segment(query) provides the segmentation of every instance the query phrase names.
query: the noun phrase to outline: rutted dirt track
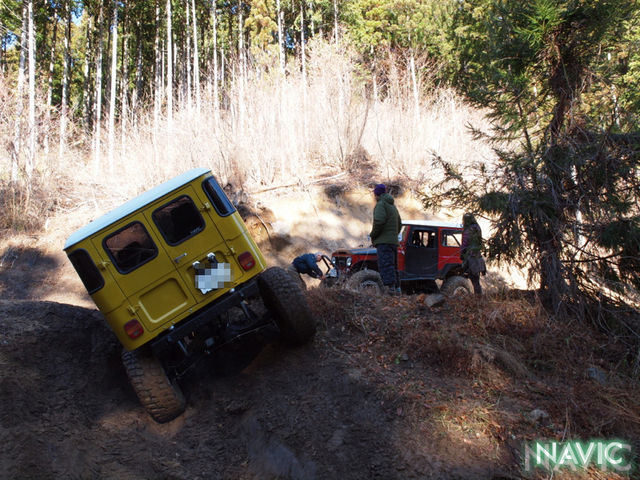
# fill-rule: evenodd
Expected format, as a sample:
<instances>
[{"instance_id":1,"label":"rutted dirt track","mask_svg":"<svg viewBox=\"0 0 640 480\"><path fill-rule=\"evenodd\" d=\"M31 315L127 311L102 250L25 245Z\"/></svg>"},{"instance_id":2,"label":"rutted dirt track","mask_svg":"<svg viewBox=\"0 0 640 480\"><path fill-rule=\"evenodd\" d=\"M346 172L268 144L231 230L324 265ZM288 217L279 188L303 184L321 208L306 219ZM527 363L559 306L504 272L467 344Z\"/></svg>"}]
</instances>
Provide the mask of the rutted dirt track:
<instances>
[{"instance_id":1,"label":"rutted dirt track","mask_svg":"<svg viewBox=\"0 0 640 480\"><path fill-rule=\"evenodd\" d=\"M489 478L496 467L491 460L471 460L471 451L458 456L457 463L451 464L451 452L443 451L440 459L437 446L417 445L404 432L411 431L413 418L403 414L403 403L390 389L389 378L403 375L404 366L385 374L384 382L369 365L360 364L366 355L350 355L332 340L339 339L343 346L363 341L355 330L325 323L313 343L291 351L269 338L257 338L202 364L181 383L190 401L185 415L166 425L157 425L145 414L129 385L119 357L119 347L97 311L50 302L17 301L0 303L1 442L0 469L6 478L365 478ZM427 431L423 439L436 439Z\"/></svg>"}]
</instances>

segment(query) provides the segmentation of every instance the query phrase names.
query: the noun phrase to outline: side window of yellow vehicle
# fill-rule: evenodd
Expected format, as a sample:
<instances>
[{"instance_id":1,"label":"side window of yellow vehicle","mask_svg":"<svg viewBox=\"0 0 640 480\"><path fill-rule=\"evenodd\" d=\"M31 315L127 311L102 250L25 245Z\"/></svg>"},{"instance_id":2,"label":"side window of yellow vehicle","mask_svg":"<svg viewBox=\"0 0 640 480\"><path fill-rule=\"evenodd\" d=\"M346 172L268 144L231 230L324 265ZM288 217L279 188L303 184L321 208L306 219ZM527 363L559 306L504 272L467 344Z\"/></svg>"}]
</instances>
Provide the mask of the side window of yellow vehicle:
<instances>
[{"instance_id":1,"label":"side window of yellow vehicle","mask_svg":"<svg viewBox=\"0 0 640 480\"><path fill-rule=\"evenodd\" d=\"M203 188L213 205L219 216L224 217L232 214L235 210L235 208L225 193L216 180L212 176L203 182Z\"/></svg>"},{"instance_id":2,"label":"side window of yellow vehicle","mask_svg":"<svg viewBox=\"0 0 640 480\"><path fill-rule=\"evenodd\" d=\"M69 254L68 256L72 264L79 275L88 293L92 294L101 289L105 283L104 279L87 251L83 249L77 249Z\"/></svg>"},{"instance_id":3,"label":"side window of yellow vehicle","mask_svg":"<svg viewBox=\"0 0 640 480\"><path fill-rule=\"evenodd\" d=\"M125 274L134 270L157 256L158 250L155 244L144 226L141 222L135 221L105 238L104 243L104 247L119 272Z\"/></svg>"},{"instance_id":4,"label":"side window of yellow vehicle","mask_svg":"<svg viewBox=\"0 0 640 480\"><path fill-rule=\"evenodd\" d=\"M192 199L185 195L175 199L155 210L152 215L154 221L165 240L170 245L175 246L192 237L202 231L205 227L205 223Z\"/></svg>"}]
</instances>

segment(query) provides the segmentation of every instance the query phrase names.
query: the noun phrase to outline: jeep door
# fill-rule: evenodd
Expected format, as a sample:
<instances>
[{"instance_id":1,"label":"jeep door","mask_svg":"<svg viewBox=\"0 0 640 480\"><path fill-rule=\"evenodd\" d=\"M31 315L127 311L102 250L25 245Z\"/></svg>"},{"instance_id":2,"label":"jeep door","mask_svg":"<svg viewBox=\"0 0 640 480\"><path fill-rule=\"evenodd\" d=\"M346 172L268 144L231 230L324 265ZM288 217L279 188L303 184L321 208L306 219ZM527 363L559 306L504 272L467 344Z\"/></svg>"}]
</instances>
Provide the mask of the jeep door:
<instances>
[{"instance_id":1,"label":"jeep door","mask_svg":"<svg viewBox=\"0 0 640 480\"><path fill-rule=\"evenodd\" d=\"M218 231L224 242L216 254L221 256L221 261L227 262L231 269L231 281L234 286L244 282L266 269L266 263L259 249L249 233L245 224L233 204L213 176L209 176L193 187L199 196L203 209L209 219ZM248 263L242 263L241 258L251 258Z\"/></svg>"},{"instance_id":2,"label":"jeep door","mask_svg":"<svg viewBox=\"0 0 640 480\"><path fill-rule=\"evenodd\" d=\"M215 288L201 290L202 285L196 283L196 275L205 269L218 268L218 261L221 268L226 259L224 255L224 242L220 233L211 219L195 191L196 185L191 184L174 193L170 201L166 200L145 214L156 227L162 237L162 244L167 253L170 260L179 273L188 290L197 303L213 298L224 289ZM194 266L195 261L200 263Z\"/></svg>"},{"instance_id":3,"label":"jeep door","mask_svg":"<svg viewBox=\"0 0 640 480\"><path fill-rule=\"evenodd\" d=\"M433 278L437 271L438 253L437 228L433 227L413 226L406 239L405 252L405 271L407 279L416 278Z\"/></svg>"},{"instance_id":4,"label":"jeep door","mask_svg":"<svg viewBox=\"0 0 640 480\"><path fill-rule=\"evenodd\" d=\"M442 229L440 233L441 237L440 242L440 249L438 270L443 270L447 265L456 264L461 264L460 253L460 248L462 236L462 231L459 229L452 229L448 230Z\"/></svg>"},{"instance_id":5,"label":"jeep door","mask_svg":"<svg viewBox=\"0 0 640 480\"><path fill-rule=\"evenodd\" d=\"M92 243L104 258L106 265L127 300L110 315L110 324L124 323L134 315L139 317L147 331L152 331L186 310L194 303L193 296L189 293L174 266L162 247L162 240L154 229L149 227L148 221L142 213L136 213L92 238Z\"/></svg>"}]
</instances>

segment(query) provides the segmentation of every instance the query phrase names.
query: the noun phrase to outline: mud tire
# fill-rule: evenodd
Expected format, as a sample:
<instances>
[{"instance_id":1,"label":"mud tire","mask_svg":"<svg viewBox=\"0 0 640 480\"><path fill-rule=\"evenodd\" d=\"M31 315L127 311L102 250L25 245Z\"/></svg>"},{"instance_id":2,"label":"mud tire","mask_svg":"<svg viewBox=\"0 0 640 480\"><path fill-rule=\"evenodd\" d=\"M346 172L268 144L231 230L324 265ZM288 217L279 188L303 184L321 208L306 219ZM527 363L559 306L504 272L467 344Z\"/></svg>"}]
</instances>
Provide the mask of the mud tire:
<instances>
[{"instance_id":1,"label":"mud tire","mask_svg":"<svg viewBox=\"0 0 640 480\"><path fill-rule=\"evenodd\" d=\"M307 286L304 280L299 273L290 270L286 270L287 272L295 282L299 285L302 290L307 290Z\"/></svg>"},{"instance_id":2,"label":"mud tire","mask_svg":"<svg viewBox=\"0 0 640 480\"><path fill-rule=\"evenodd\" d=\"M294 280L288 272L278 267L271 267L264 271L258 278L258 286L265 305L269 312L273 315L275 322L279 328L282 340L290 346L298 346L304 344L312 338L316 330L316 326L310 309L298 282Z\"/></svg>"},{"instance_id":3,"label":"mud tire","mask_svg":"<svg viewBox=\"0 0 640 480\"><path fill-rule=\"evenodd\" d=\"M379 272L366 269L368 270L361 270L353 274L346 283L346 287L351 290L364 293L368 293L376 295L381 295L385 289Z\"/></svg>"},{"instance_id":4,"label":"mud tire","mask_svg":"<svg viewBox=\"0 0 640 480\"><path fill-rule=\"evenodd\" d=\"M445 280L441 288L441 292L447 297L452 298L458 298L458 297L472 294L473 290L470 282L467 278L460 276L451 276Z\"/></svg>"},{"instance_id":5,"label":"mud tire","mask_svg":"<svg viewBox=\"0 0 640 480\"><path fill-rule=\"evenodd\" d=\"M160 361L150 352L146 348L132 351L122 350L122 360L131 384L142 405L152 418L159 423L165 423L174 419L183 413L186 407L185 398L179 386L169 379Z\"/></svg>"}]
</instances>

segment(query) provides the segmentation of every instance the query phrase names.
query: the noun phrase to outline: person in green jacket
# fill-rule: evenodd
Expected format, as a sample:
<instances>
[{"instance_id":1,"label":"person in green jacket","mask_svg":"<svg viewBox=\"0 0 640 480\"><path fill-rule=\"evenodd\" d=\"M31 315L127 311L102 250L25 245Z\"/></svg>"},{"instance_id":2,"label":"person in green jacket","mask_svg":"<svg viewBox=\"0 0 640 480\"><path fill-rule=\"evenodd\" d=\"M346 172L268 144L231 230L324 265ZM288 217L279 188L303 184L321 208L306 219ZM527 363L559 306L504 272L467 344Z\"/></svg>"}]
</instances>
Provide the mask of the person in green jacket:
<instances>
[{"instance_id":1,"label":"person in green jacket","mask_svg":"<svg viewBox=\"0 0 640 480\"><path fill-rule=\"evenodd\" d=\"M378 269L382 279L383 283L390 293L396 293L399 289L399 284L397 270L397 258L398 236L402 226L400 214L394 204L394 200L392 196L386 192L386 186L383 184L379 184L374 187L373 193L376 199L376 205L373 212L373 225L370 233L371 243L377 248Z\"/></svg>"}]
</instances>

